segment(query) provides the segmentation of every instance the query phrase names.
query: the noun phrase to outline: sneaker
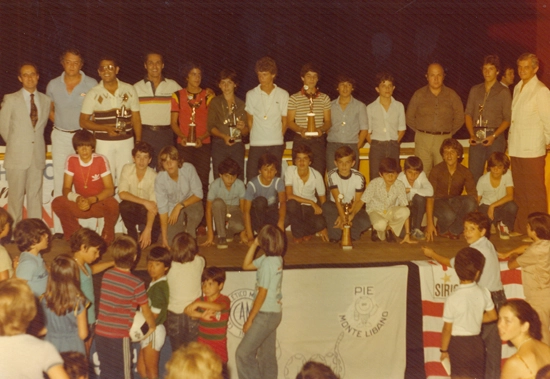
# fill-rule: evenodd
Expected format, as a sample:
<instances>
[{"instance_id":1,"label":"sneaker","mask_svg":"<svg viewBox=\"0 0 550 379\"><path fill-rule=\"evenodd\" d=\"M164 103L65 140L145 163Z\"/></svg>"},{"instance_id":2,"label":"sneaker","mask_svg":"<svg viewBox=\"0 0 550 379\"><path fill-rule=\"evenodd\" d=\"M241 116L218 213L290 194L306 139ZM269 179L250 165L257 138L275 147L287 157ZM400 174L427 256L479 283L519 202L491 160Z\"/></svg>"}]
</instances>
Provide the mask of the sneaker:
<instances>
[{"instance_id":1,"label":"sneaker","mask_svg":"<svg viewBox=\"0 0 550 379\"><path fill-rule=\"evenodd\" d=\"M510 235L508 227L501 221L498 224L498 229L500 237L500 239L505 240L506 240L510 239Z\"/></svg>"},{"instance_id":2,"label":"sneaker","mask_svg":"<svg viewBox=\"0 0 550 379\"><path fill-rule=\"evenodd\" d=\"M417 228L412 231L411 236L417 240L425 240L425 234L419 229Z\"/></svg>"},{"instance_id":3,"label":"sneaker","mask_svg":"<svg viewBox=\"0 0 550 379\"><path fill-rule=\"evenodd\" d=\"M228 248L228 244L226 238L224 237L218 237L218 241L217 246L218 249L226 249Z\"/></svg>"}]
</instances>

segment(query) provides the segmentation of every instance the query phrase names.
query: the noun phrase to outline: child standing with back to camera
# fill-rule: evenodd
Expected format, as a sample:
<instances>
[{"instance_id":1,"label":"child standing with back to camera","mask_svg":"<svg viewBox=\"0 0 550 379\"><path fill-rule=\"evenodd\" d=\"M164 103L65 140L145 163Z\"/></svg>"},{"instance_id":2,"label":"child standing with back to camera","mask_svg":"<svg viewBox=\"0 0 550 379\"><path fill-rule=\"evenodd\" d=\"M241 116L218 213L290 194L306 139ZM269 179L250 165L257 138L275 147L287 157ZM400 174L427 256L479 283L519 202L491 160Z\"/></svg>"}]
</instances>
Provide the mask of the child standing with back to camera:
<instances>
[{"instance_id":1,"label":"child standing with back to camera","mask_svg":"<svg viewBox=\"0 0 550 379\"><path fill-rule=\"evenodd\" d=\"M278 375L278 369L276 355L276 331L282 319L282 295L281 291L283 271L283 257L286 251L285 235L278 227L271 225L265 225L261 230L247 252L242 266L243 270L257 270L256 283L253 306L243 327L244 336L239 345L236 352L236 362L239 379L276 379ZM254 260L255 253L259 246L266 254Z\"/></svg>"}]
</instances>

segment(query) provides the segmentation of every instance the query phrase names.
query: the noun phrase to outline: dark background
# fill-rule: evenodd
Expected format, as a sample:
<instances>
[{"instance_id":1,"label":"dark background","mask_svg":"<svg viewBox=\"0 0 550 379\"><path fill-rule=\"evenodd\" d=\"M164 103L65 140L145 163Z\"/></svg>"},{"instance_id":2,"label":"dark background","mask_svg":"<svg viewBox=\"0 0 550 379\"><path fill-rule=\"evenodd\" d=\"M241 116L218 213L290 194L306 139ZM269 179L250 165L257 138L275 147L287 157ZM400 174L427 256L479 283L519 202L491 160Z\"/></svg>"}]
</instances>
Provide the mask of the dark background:
<instances>
[{"instance_id":1,"label":"dark background","mask_svg":"<svg viewBox=\"0 0 550 379\"><path fill-rule=\"evenodd\" d=\"M279 71L276 83L291 94L301 87L299 72L302 65L310 61L319 65L321 73L319 88L333 98L337 97L335 79L337 73L347 73L358 81L354 96L368 104L376 98L373 80L376 73L383 70L390 71L396 78L394 97L406 105L415 90L426 84L425 76L427 65L434 61L441 63L446 71L445 84L457 91L465 103L471 86L483 81L480 69L484 55L499 54L502 64L513 64L521 53L534 52L536 44L536 2L526 0L482 1L294 1L278 2L264 1L104 0L0 0L0 95L18 90L17 67L22 60L31 60L40 67L39 91L45 91L48 81L62 73L59 56L65 47L77 47L85 57L84 72L98 79L96 68L100 56L111 55L119 61L121 80L134 83L144 77L143 54L149 49L157 49L165 55L165 74L185 86L180 69L186 61L199 62L203 68L203 86L218 90L215 79L218 72L225 67L234 68L239 73L241 81L237 94L243 99L247 90L257 85L254 69L255 61L266 54L277 60Z\"/></svg>"}]
</instances>

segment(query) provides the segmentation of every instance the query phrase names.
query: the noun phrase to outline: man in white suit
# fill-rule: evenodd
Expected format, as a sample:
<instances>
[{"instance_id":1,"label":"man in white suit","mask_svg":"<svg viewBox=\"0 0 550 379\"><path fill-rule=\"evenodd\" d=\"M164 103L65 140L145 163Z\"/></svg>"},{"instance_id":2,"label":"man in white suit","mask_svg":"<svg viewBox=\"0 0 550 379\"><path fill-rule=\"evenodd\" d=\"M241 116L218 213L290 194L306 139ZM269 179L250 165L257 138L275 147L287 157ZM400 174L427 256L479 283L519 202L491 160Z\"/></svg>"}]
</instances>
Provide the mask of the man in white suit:
<instances>
[{"instance_id":1,"label":"man in white suit","mask_svg":"<svg viewBox=\"0 0 550 379\"><path fill-rule=\"evenodd\" d=\"M22 84L22 89L14 93L5 95L0 110L0 134L6 143L6 149L4 163L9 187L8 202L8 210L16 223L22 219L24 198L26 193L27 199L27 217L42 219L42 191L43 171L45 167L45 152L44 129L47 123L50 110L51 100L44 94L37 91L37 84L39 79L38 68L32 63L25 63L20 66L18 79Z\"/></svg>"},{"instance_id":2,"label":"man in white suit","mask_svg":"<svg viewBox=\"0 0 550 379\"><path fill-rule=\"evenodd\" d=\"M519 207L514 229L522 233L526 233L527 216L533 212L547 212L547 200L545 184L545 166L546 150L550 142L550 92L544 83L540 82L536 76L539 66L538 58L533 54L525 53L518 58L518 74L521 80L514 88L511 124L509 132L509 154L511 158L514 187L514 199Z\"/></svg>"}]
</instances>

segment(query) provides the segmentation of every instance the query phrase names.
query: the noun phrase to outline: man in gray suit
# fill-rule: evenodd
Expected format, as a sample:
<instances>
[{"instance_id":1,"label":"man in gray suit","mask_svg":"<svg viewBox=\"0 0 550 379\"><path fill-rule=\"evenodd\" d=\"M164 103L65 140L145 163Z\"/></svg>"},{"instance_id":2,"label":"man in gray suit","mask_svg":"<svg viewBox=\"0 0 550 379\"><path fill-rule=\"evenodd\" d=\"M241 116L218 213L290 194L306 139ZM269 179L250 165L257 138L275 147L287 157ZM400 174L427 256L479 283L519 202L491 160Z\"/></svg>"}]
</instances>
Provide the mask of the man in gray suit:
<instances>
[{"instance_id":1,"label":"man in gray suit","mask_svg":"<svg viewBox=\"0 0 550 379\"><path fill-rule=\"evenodd\" d=\"M49 97L37 91L39 76L36 65L27 62L20 65L18 78L22 85L22 89L14 93L5 95L0 110L0 134L6 143L6 149L4 163L9 187L8 200L8 210L16 223L22 219L24 196L27 195L27 214L29 218L42 218L42 191L43 171L45 167L45 143L43 135L49 116L51 101Z\"/></svg>"}]
</instances>

